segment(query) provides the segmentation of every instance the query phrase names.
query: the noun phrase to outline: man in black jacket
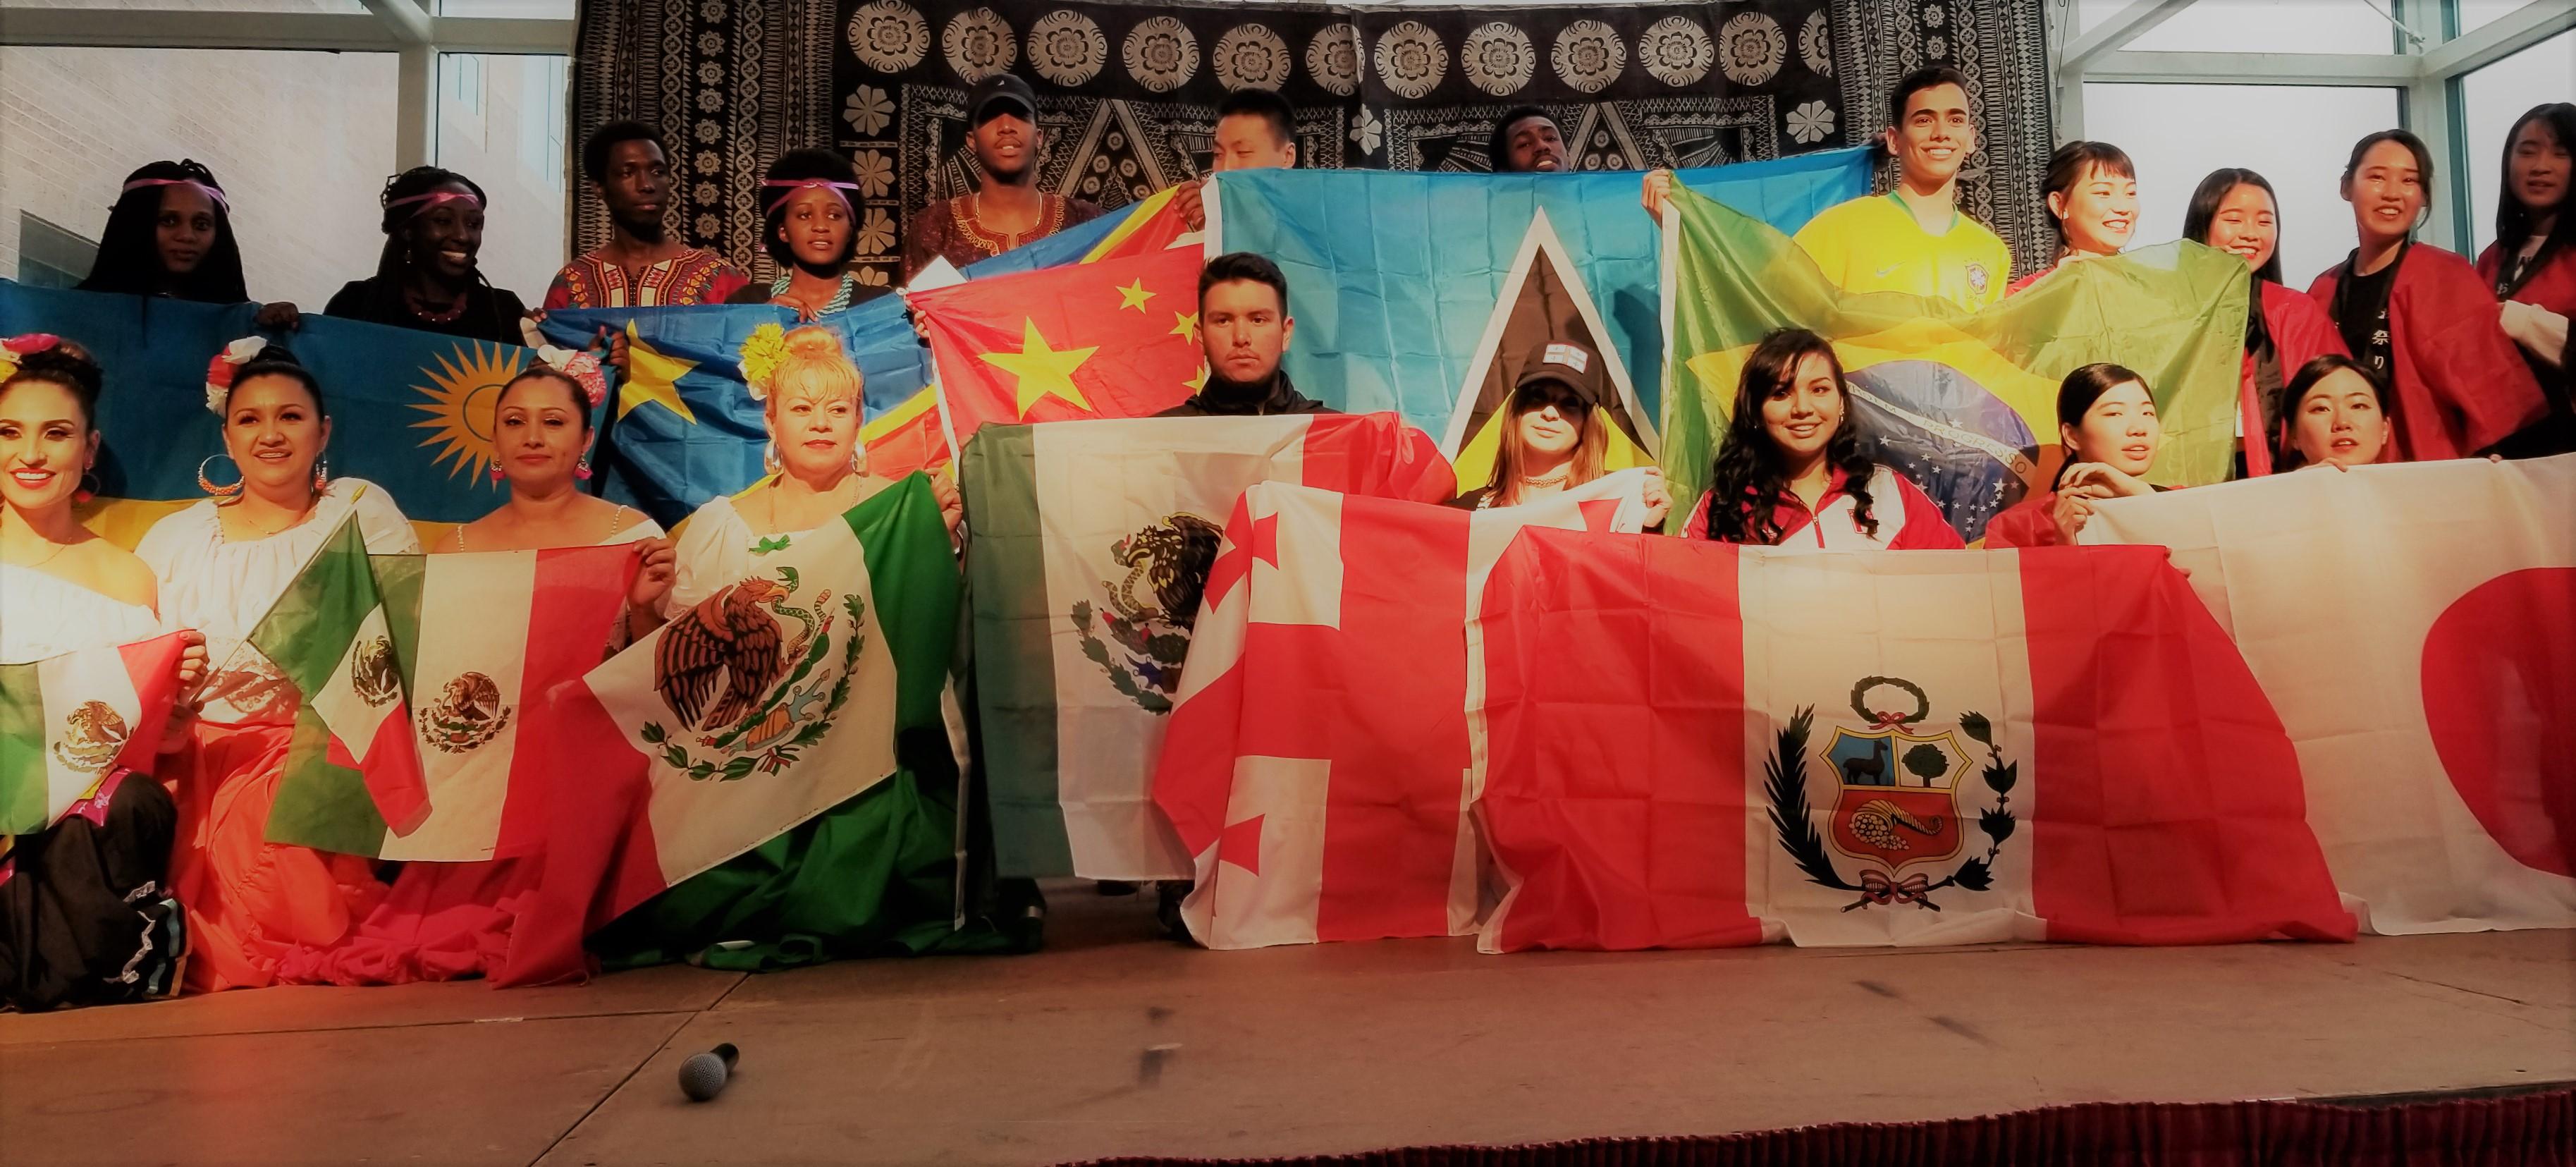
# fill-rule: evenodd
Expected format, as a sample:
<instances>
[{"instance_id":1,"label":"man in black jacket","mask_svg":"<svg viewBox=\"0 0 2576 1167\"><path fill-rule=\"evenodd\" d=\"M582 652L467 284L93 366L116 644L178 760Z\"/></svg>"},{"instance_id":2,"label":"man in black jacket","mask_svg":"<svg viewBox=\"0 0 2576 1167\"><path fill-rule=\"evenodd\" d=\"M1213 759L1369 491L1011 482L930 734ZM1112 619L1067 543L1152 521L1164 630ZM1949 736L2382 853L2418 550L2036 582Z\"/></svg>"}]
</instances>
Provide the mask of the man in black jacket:
<instances>
[{"instance_id":1,"label":"man in black jacket","mask_svg":"<svg viewBox=\"0 0 2576 1167\"><path fill-rule=\"evenodd\" d=\"M1198 326L1207 362L1204 385L1197 394L1155 416L1253 416L1336 411L1298 393L1280 364L1294 331L1294 320L1288 315L1286 280L1275 264L1263 257L1246 251L1217 256L1206 264L1200 280Z\"/></svg>"}]
</instances>

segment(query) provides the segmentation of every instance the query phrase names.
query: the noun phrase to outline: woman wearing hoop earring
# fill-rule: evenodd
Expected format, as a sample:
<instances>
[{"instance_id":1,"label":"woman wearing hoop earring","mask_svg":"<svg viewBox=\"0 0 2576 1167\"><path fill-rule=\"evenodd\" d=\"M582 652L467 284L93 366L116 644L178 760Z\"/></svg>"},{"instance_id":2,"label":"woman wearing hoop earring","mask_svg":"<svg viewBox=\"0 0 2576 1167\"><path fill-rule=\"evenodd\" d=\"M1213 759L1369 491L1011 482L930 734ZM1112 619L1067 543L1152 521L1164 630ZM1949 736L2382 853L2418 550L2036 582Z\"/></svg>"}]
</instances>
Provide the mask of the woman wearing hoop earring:
<instances>
[{"instance_id":1,"label":"woman wearing hoop earring","mask_svg":"<svg viewBox=\"0 0 2576 1167\"><path fill-rule=\"evenodd\" d=\"M171 881L185 907L191 947L185 986L192 992L271 984L280 956L300 945L327 945L353 925L384 892L367 859L269 843L263 838L293 732L297 695L274 666L241 645L344 519L354 518L370 553L418 553L422 546L389 495L361 479L329 479L321 458L332 428L318 382L284 350L250 337L227 347L209 366L207 404L220 418L227 453L241 472L236 488L160 520L136 549L155 572L166 617L206 633L214 662L178 769L179 837L171 860Z\"/></svg>"},{"instance_id":2,"label":"woman wearing hoop earring","mask_svg":"<svg viewBox=\"0 0 2576 1167\"><path fill-rule=\"evenodd\" d=\"M25 1011L143 999L174 993L186 942L178 907L162 886L178 814L169 794L147 775L111 765L93 788L44 827L0 842L0 1004ZM8 615L0 624L0 662L28 665L74 651L150 640L170 627L157 610L159 590L144 561L83 528L73 509L100 438L93 424L103 377L84 351L49 335L27 335L0 342L0 588ZM191 636L175 671L182 690L203 676L206 658L202 638ZM160 726L130 726L131 732L161 735Z\"/></svg>"},{"instance_id":3,"label":"woman wearing hoop earring","mask_svg":"<svg viewBox=\"0 0 2576 1167\"><path fill-rule=\"evenodd\" d=\"M915 899L918 885L952 879L953 791L907 783L876 786L728 862L674 886L591 937L590 946L613 967L675 959L721 941L746 941L756 950L730 959L755 959L760 949L793 946L801 960L880 949L897 942L887 925L900 929L933 915L945 924L950 905ZM676 615L740 580L763 573L762 558L826 527L891 482L867 475L859 436L862 377L831 330L808 327L785 332L763 325L744 346L742 367L749 390L761 402L779 465L777 474L735 497L718 496L694 512L681 531L666 611ZM935 492L952 535L961 516L956 489L944 478L933 478ZM657 628L630 611L629 633L639 639Z\"/></svg>"}]
</instances>

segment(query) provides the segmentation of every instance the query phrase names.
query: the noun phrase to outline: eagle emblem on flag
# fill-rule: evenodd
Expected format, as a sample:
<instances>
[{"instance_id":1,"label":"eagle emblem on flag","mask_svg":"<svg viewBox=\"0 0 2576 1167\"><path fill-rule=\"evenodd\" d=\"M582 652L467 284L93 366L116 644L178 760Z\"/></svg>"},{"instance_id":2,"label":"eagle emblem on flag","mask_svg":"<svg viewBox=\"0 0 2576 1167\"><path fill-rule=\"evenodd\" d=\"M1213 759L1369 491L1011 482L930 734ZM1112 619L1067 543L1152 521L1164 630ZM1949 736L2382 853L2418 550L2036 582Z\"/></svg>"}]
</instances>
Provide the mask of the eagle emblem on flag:
<instances>
[{"instance_id":1,"label":"eagle emblem on flag","mask_svg":"<svg viewBox=\"0 0 2576 1167\"><path fill-rule=\"evenodd\" d=\"M507 727L515 708L505 703L498 684L484 673L468 671L448 681L436 700L424 706L418 715L418 727L422 742L445 753L466 753L485 745Z\"/></svg>"},{"instance_id":2,"label":"eagle emblem on flag","mask_svg":"<svg viewBox=\"0 0 2576 1167\"><path fill-rule=\"evenodd\" d=\"M1814 707L1800 707L1778 734L1764 773L1772 823L1783 847L1813 884L1860 893L1844 910L1906 905L1939 912L1931 894L1950 887L1979 892L1991 887L1993 863L2016 824L2008 803L2019 772L1993 743L1990 720L1974 712L1963 713L1952 727L1933 732L1926 724L1933 708L1928 693L1904 678L1875 676L1858 680L1849 697L1858 726L1834 725L1821 759L1838 793L1820 833L1810 807L1808 746L1814 729ZM1975 825L1989 843L1983 852L1951 866L1945 873L1913 869L1952 859L1971 846L1959 802L1959 782L1978 766L1963 736L1989 754L1980 776L1996 802L1977 815ZM1907 697L1912 708L1877 709L1891 692ZM1846 876L1835 855L1857 862L1857 872Z\"/></svg>"},{"instance_id":3,"label":"eagle emblem on flag","mask_svg":"<svg viewBox=\"0 0 2576 1167\"><path fill-rule=\"evenodd\" d=\"M850 675L863 647L863 602L856 594L838 597L850 623L835 668L830 660L837 620L830 588L799 605L793 602L803 585L797 568L778 567L774 578L754 576L722 589L665 627L654 650L653 687L677 725L677 733L658 722L647 722L638 733L648 743L661 749L661 761L695 780L735 781L754 773L776 773L795 763L801 750L822 739L851 691ZM678 739L695 730L694 746L716 750L716 757L700 756Z\"/></svg>"},{"instance_id":4,"label":"eagle emblem on flag","mask_svg":"<svg viewBox=\"0 0 2576 1167\"><path fill-rule=\"evenodd\" d=\"M1112 549L1112 561L1130 570L1118 583L1102 582L1108 599L1100 609L1088 600L1078 601L1069 613L1086 657L1100 666L1117 692L1153 714L1170 713L1206 582L1223 535L1220 526L1196 515L1176 512L1119 540ZM1149 585L1151 599L1139 598L1135 589L1140 582Z\"/></svg>"},{"instance_id":5,"label":"eagle emblem on flag","mask_svg":"<svg viewBox=\"0 0 2576 1167\"><path fill-rule=\"evenodd\" d=\"M54 755L62 764L76 772L94 774L104 771L121 754L129 731L122 717L108 703L90 699L76 707L65 717L64 730L53 746Z\"/></svg>"},{"instance_id":6,"label":"eagle emblem on flag","mask_svg":"<svg viewBox=\"0 0 2576 1167\"><path fill-rule=\"evenodd\" d=\"M369 707L381 707L402 695L402 679L389 637L362 638L351 646L351 684L354 691Z\"/></svg>"}]
</instances>

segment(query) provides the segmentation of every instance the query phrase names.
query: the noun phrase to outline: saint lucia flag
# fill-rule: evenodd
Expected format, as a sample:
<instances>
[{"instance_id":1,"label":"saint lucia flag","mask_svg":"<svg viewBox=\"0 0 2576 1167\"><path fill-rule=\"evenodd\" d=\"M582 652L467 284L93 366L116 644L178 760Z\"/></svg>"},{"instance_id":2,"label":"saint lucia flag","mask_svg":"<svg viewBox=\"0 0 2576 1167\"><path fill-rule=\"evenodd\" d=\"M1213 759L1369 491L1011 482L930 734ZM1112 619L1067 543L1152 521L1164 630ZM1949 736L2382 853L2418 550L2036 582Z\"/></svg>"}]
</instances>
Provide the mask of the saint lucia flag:
<instances>
[{"instance_id":1,"label":"saint lucia flag","mask_svg":"<svg viewBox=\"0 0 2576 1167\"><path fill-rule=\"evenodd\" d=\"M1534 220L1543 211L1581 284L1599 305L1605 343L1629 370L1655 370L1663 365L1664 342L1655 311L1659 249L1656 222L1639 207L1641 176L1635 172L1547 174L1416 173L1355 170L1258 170L1221 174L1208 201L1207 254L1252 251L1278 262L1290 285L1289 312L1300 324L1283 363L1303 391L1347 412L1394 410L1428 433L1447 433L1455 402ZM1787 234L1830 205L1868 193L1868 152L1848 149L1681 171L1678 184L1709 193ZM1650 384L1642 402L1650 416L1660 405Z\"/></svg>"},{"instance_id":2,"label":"saint lucia flag","mask_svg":"<svg viewBox=\"0 0 2576 1167\"><path fill-rule=\"evenodd\" d=\"M1665 221L1662 303L1672 358L1665 369L1663 461L1678 513L1687 513L1705 488L1747 356L1766 333L1785 326L1805 327L1832 341L1849 380L1866 451L1921 486L1967 540L1980 540L1991 517L2048 484L2061 457L2054 406L2059 381L2077 367L2102 360L2126 366L2144 377L2157 404L2165 436L2149 481L2168 486L2207 484L2226 478L2231 455L2249 285L2240 260L2194 243L2178 243L2072 265L1999 304L1972 315L1940 300L1893 293L1847 294L1827 280L1806 253L1772 225L1695 191L1676 191Z\"/></svg>"}]
</instances>

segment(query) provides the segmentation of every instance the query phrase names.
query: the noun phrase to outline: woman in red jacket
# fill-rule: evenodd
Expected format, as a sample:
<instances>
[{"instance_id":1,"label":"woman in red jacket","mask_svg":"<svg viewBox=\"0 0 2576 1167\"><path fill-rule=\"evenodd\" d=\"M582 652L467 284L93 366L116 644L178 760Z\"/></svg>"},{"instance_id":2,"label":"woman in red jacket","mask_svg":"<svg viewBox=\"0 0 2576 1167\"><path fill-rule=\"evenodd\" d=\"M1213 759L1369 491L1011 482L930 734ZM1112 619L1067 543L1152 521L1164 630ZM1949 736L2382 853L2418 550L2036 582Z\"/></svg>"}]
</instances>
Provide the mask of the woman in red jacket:
<instances>
[{"instance_id":1,"label":"woman in red jacket","mask_svg":"<svg viewBox=\"0 0 2576 1167\"><path fill-rule=\"evenodd\" d=\"M2441 249L2414 244L2411 235L2430 203L2435 169L2423 141L2404 130L2384 130L2365 137L2353 148L2340 188L2354 210L2360 244L2346 262L2318 276L2308 292L2333 318L2353 357L2389 381L2396 456L2405 461L2463 457L2482 452L2544 417L2542 392L2488 304L2492 293L2467 260Z\"/></svg>"},{"instance_id":2,"label":"woman in red jacket","mask_svg":"<svg viewBox=\"0 0 2576 1167\"><path fill-rule=\"evenodd\" d=\"M2569 189L2576 184L2570 154L2576 151L2576 104L2557 102L2534 107L2518 120L2507 138L2497 219L2497 238L2477 260L2477 272L2501 303L2500 324L2518 346L2547 397L2551 414L2542 424L2509 440L2505 452L2518 457L2576 451L2576 410L2571 410L2569 316L2576 316L2576 216L2567 215Z\"/></svg>"},{"instance_id":3,"label":"woman in red jacket","mask_svg":"<svg viewBox=\"0 0 2576 1167\"><path fill-rule=\"evenodd\" d=\"M2150 470L2161 440L2161 425L2147 385L2137 373L2117 364L2096 363L2079 367L2062 381L2056 404L2062 446L2068 453L2049 491L2029 498L1997 515L1988 525L1983 542L1986 548L2053 546L2072 543L2100 500L2148 493L2151 489L2142 478Z\"/></svg>"},{"instance_id":4,"label":"woman in red jacket","mask_svg":"<svg viewBox=\"0 0 2576 1167\"><path fill-rule=\"evenodd\" d=\"M1747 359L1707 494L1684 526L1685 538L1813 550L1956 549L1965 545L1937 505L1909 480L1863 453L1843 371L1829 342L1809 330L1790 328L1770 332Z\"/></svg>"},{"instance_id":5,"label":"woman in red jacket","mask_svg":"<svg viewBox=\"0 0 2576 1167\"><path fill-rule=\"evenodd\" d=\"M2240 446L2239 477L2268 475L2273 469L2269 436L2278 429L2284 408L2283 393L2287 379L2316 356L2349 353L2333 322L2313 299L2281 283L2279 207L2272 187L2263 176L2249 169L2223 168L2204 178L2190 199L2183 227L2183 237L2240 256L2252 270L2255 303L2249 306L2237 430Z\"/></svg>"}]
</instances>

